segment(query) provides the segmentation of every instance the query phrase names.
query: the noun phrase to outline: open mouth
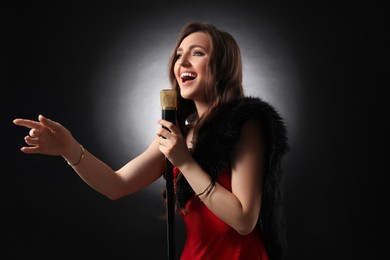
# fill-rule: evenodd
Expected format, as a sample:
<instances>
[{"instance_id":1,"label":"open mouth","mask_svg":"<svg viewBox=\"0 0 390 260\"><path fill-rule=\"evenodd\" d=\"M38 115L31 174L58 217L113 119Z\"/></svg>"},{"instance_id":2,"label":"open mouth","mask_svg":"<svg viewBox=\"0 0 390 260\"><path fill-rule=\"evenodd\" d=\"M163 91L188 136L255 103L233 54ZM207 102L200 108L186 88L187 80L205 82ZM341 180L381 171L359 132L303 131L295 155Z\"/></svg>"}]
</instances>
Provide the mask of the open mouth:
<instances>
[{"instance_id":1,"label":"open mouth","mask_svg":"<svg viewBox=\"0 0 390 260\"><path fill-rule=\"evenodd\" d=\"M182 82L184 83L188 81L194 80L197 76L196 74L187 72L183 72L185 73L181 73L181 76L180 74Z\"/></svg>"}]
</instances>

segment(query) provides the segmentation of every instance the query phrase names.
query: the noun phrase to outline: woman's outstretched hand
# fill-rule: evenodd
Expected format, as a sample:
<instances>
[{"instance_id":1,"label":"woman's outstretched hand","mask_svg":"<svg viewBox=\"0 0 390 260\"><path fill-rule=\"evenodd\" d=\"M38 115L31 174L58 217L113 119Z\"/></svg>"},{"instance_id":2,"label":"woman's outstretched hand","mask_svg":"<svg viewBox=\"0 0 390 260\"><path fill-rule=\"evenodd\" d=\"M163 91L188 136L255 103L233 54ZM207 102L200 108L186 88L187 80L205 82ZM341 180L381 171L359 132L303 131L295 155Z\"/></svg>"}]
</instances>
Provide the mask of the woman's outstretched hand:
<instances>
[{"instance_id":1,"label":"woman's outstretched hand","mask_svg":"<svg viewBox=\"0 0 390 260\"><path fill-rule=\"evenodd\" d=\"M16 125L25 127L30 128L29 135L25 136L25 141L28 146L21 147L21 151L27 154L35 154L37 153L49 155L60 155L66 158L72 156L72 151L75 147L80 150L79 145L70 132L70 131L63 126L59 123L49 119L41 115L38 116L38 121L31 120L18 118L13 120L13 123Z\"/></svg>"}]
</instances>

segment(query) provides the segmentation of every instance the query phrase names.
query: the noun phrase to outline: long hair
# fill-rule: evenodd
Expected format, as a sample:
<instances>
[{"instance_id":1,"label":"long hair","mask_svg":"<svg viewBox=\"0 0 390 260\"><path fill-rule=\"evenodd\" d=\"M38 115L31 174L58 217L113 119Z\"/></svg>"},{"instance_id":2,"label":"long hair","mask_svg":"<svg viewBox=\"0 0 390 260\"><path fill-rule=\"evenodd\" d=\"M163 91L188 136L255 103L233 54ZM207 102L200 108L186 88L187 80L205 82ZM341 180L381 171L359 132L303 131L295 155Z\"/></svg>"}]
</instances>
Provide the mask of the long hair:
<instances>
[{"instance_id":1,"label":"long hair","mask_svg":"<svg viewBox=\"0 0 390 260\"><path fill-rule=\"evenodd\" d=\"M201 126L211 118L213 113L218 106L222 103L230 101L235 98L244 96L242 81L242 62L240 49L236 41L229 33L220 30L213 25L208 23L196 22L191 22L184 26L181 31L169 62L169 77L172 88L178 91L177 114L178 124L182 132L186 133L185 124L187 119L196 114L196 110L194 102L190 100L183 99L180 94L180 89L174 74L174 67L177 60L176 52L184 38L193 33L198 32L203 32L209 35L211 40L211 49L206 71L207 72L206 79L205 94L206 100L209 104L209 108L201 118L196 119L194 129L194 138L196 138L197 131Z\"/></svg>"},{"instance_id":2,"label":"long hair","mask_svg":"<svg viewBox=\"0 0 390 260\"><path fill-rule=\"evenodd\" d=\"M200 118L196 118L193 126L194 128L193 143L196 147L196 137L199 129L207 122L213 118L214 114L222 104L226 104L239 98L244 98L244 94L242 82L242 61L240 49L236 41L229 33L220 30L210 23L192 22L184 26L181 31L169 62L169 77L172 89L177 90L177 121L182 133L187 133L186 122L190 117L197 116L195 104L192 100L182 98L180 92L180 88L174 74L174 67L177 60L176 52L184 38L195 32L203 32L209 35L211 40L211 46L210 57L206 68L205 93L206 100L209 104L209 108ZM268 255L271 260L278 260L283 259L287 244L286 239L284 216L281 205L281 178L278 163L272 163L272 167L266 170L269 174L265 176L263 203L258 226L263 234L265 244ZM176 192L183 197L187 197L193 193L185 179L181 178L180 183ZM271 162L279 162L281 158L274 158ZM285 135L283 127L278 129L282 131L281 136ZM166 198L166 191L163 191L163 197ZM272 154L267 155L273 157L279 157ZM282 152L275 154L284 154Z\"/></svg>"}]
</instances>

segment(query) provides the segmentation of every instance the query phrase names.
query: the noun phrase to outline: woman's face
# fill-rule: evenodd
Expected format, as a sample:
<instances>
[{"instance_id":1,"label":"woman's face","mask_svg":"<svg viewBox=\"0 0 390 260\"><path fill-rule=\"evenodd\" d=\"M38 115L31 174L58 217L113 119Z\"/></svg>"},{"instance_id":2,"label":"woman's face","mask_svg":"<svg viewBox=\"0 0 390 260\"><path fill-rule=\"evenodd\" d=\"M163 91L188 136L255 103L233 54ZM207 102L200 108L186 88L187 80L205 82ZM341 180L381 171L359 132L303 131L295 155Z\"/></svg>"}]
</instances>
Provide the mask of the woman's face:
<instances>
[{"instance_id":1,"label":"woman's face","mask_svg":"<svg viewBox=\"0 0 390 260\"><path fill-rule=\"evenodd\" d=\"M184 38L177 50L177 57L174 67L174 73L180 88L181 96L185 99L191 99L195 101L204 102L205 98L204 90L205 86L206 71L211 49L211 40L209 35L203 32L195 32Z\"/></svg>"}]
</instances>

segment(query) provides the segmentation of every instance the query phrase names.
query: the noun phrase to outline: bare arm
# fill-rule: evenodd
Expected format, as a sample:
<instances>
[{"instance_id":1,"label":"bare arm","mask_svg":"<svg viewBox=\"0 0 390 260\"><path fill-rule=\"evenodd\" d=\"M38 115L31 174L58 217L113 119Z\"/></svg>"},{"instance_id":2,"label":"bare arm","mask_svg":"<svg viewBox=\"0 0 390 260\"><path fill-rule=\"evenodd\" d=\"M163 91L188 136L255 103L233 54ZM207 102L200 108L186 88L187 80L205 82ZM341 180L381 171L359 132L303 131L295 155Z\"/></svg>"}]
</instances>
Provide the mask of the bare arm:
<instances>
[{"instance_id":1,"label":"bare arm","mask_svg":"<svg viewBox=\"0 0 390 260\"><path fill-rule=\"evenodd\" d=\"M158 143L155 139L148 148L141 154L129 162L117 171L113 171L111 168L87 151L85 153L83 160L77 165L73 167L79 176L89 185L93 188L111 199L118 199L122 197L138 191L150 184L162 176L165 166L164 156L158 149Z\"/></svg>"},{"instance_id":2,"label":"bare arm","mask_svg":"<svg viewBox=\"0 0 390 260\"><path fill-rule=\"evenodd\" d=\"M129 162L116 172L103 162L86 150L83 158L78 164L72 167L83 180L94 189L112 199L116 199L135 192L143 188L157 179L162 175L165 166L164 155L158 150L158 140L154 140L148 148L141 154ZM28 146L21 148L22 152L29 154L39 153L44 154L61 156L69 162L74 163L79 161L81 154L81 147L68 130L60 124L42 116L39 116L38 121L23 119L15 119L13 124L30 128L30 134L24 138Z\"/></svg>"},{"instance_id":3,"label":"bare arm","mask_svg":"<svg viewBox=\"0 0 390 260\"><path fill-rule=\"evenodd\" d=\"M217 183L211 193L207 196L201 194L200 198L203 202L214 214L241 234L248 234L253 230L257 222L260 212L262 196L262 192L264 155L264 147L262 138L259 134L260 130L260 126L253 122L247 122L242 129L240 139L240 143L236 149L232 161L232 193ZM160 150L177 165L185 177L196 194L202 193L209 184L211 180L209 175L193 160L191 156L183 156L183 150L179 153L174 153L171 145L169 139L178 139L174 142L181 143L179 135L175 137L175 130L170 134L160 129L158 133L164 136L168 136L168 141L165 139L160 139ZM172 127L171 125L163 123L166 127Z\"/></svg>"}]
</instances>

